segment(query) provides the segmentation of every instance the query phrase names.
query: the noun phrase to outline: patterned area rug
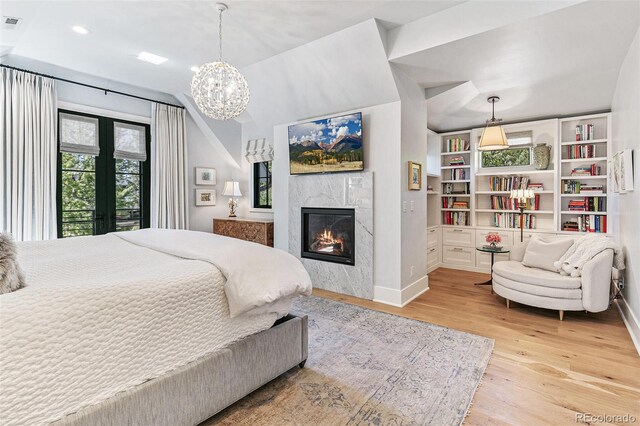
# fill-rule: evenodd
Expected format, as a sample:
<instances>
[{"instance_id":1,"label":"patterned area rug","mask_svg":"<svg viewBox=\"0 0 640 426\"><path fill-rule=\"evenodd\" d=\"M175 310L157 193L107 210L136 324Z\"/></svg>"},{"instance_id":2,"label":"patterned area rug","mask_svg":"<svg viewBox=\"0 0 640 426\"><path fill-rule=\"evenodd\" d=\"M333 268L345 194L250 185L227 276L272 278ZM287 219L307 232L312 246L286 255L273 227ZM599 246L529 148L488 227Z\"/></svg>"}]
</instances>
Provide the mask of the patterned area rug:
<instances>
[{"instance_id":1,"label":"patterned area rug","mask_svg":"<svg viewBox=\"0 0 640 426\"><path fill-rule=\"evenodd\" d=\"M261 388L203 424L205 425L436 425L441 426L461 424L483 375L493 348L494 340L426 323L312 296L299 299L294 306L293 313L309 315L309 358L304 369L295 368Z\"/></svg>"}]
</instances>

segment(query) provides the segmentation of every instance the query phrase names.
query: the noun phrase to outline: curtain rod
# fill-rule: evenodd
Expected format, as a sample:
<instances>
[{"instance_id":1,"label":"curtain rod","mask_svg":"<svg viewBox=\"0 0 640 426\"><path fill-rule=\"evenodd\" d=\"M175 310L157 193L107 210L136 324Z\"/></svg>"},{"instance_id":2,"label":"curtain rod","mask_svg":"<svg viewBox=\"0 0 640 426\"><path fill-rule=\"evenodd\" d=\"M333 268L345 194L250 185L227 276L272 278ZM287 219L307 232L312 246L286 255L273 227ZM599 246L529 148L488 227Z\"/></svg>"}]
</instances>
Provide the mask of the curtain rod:
<instances>
[{"instance_id":1,"label":"curtain rod","mask_svg":"<svg viewBox=\"0 0 640 426\"><path fill-rule=\"evenodd\" d=\"M0 67L9 69L28 73L39 76L56 80L81 86L97 90L103 91L105 94L110 93L125 96L142 100L156 103L174 107L184 109L184 106L169 103L148 98L118 91L100 87L67 79L23 69L3 64L0 64Z\"/></svg>"}]
</instances>

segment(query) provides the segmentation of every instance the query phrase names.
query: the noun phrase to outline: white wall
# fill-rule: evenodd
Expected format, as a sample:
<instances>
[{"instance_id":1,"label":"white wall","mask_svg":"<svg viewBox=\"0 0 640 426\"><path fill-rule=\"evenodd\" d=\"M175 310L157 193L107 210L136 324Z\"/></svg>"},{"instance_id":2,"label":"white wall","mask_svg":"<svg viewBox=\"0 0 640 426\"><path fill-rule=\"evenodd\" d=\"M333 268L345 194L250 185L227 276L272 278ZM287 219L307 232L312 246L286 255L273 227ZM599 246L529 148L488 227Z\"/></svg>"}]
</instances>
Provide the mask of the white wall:
<instances>
[{"instance_id":1,"label":"white wall","mask_svg":"<svg viewBox=\"0 0 640 426\"><path fill-rule=\"evenodd\" d=\"M338 115L361 111L363 115L363 139L365 170L373 172L374 182L374 279L375 290L393 295L400 290L401 236L401 226L400 205L401 195L399 190L401 178L400 157L400 101L348 111L329 111L325 116ZM273 168L275 186L274 197L275 247L288 251L288 199L289 195L288 186L289 179L296 179L289 176L287 128L291 123L275 126L273 138L275 150Z\"/></svg>"},{"instance_id":2,"label":"white wall","mask_svg":"<svg viewBox=\"0 0 640 426\"><path fill-rule=\"evenodd\" d=\"M624 248L626 257L626 268L624 272L626 287L623 292L624 300L620 305L623 316L638 349L640 351L640 297L640 238L638 238L638 226L640 207L640 140L640 29L636 34L621 68L612 104L612 153L616 152L626 148L634 148L634 163L635 191L624 194L611 194L609 198L612 232L619 244Z\"/></svg>"}]
</instances>

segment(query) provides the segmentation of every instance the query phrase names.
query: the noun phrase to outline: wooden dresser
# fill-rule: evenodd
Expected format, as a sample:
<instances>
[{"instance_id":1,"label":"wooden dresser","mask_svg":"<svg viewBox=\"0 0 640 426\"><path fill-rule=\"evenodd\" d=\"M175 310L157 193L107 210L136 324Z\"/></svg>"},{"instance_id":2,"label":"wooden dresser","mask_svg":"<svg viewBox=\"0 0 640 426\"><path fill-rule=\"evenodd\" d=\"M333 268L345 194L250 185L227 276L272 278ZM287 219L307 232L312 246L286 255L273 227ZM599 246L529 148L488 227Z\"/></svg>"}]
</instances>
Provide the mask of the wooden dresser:
<instances>
[{"instance_id":1,"label":"wooden dresser","mask_svg":"<svg viewBox=\"0 0 640 426\"><path fill-rule=\"evenodd\" d=\"M272 220L267 220L240 218L213 218L213 233L226 236L262 244L268 246L273 247L274 229L274 225Z\"/></svg>"}]
</instances>

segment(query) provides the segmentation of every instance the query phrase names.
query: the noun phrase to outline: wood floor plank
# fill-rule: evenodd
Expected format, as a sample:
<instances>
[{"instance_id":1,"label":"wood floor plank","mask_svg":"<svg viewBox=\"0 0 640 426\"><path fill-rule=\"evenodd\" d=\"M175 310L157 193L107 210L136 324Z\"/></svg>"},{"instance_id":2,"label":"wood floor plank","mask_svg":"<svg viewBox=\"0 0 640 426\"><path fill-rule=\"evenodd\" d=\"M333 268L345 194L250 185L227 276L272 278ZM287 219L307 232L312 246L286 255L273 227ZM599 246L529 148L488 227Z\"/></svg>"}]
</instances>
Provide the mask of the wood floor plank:
<instances>
[{"instance_id":1,"label":"wood floor plank","mask_svg":"<svg viewBox=\"0 0 640 426\"><path fill-rule=\"evenodd\" d=\"M616 309L612 308L602 313L566 312L564 321L558 321L558 312L511 303L511 309L507 309L503 298L491 293L487 286L474 286L473 283L487 280L489 275L441 268L429 274L429 290L402 309L370 301L316 289L315 295L345 302L492 338L496 341L492 357L465 422L470 425L576 425L576 414L586 412L595 415L633 415L640 424L640 358ZM597 423L602 424L625 424L621 423Z\"/></svg>"}]
</instances>

